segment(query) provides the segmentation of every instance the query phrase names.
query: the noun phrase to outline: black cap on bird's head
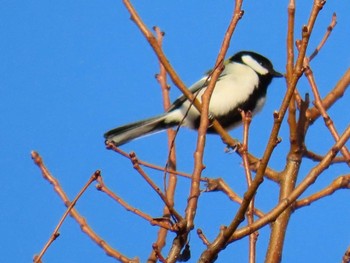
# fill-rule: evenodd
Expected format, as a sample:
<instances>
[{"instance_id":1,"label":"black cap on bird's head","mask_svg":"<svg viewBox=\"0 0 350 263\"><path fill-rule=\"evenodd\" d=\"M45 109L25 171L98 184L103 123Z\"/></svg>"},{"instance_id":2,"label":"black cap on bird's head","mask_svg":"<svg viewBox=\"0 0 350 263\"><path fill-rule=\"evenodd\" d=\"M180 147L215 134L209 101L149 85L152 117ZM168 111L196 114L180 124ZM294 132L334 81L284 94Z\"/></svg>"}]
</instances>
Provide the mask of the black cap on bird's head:
<instances>
[{"instance_id":1,"label":"black cap on bird's head","mask_svg":"<svg viewBox=\"0 0 350 263\"><path fill-rule=\"evenodd\" d=\"M240 51L230 58L229 59L230 62L235 62L244 64L248 66L254 70L255 72L261 76L279 77L283 77L284 75L274 70L273 66L270 60L269 60L265 57L257 53L250 51Z\"/></svg>"}]
</instances>

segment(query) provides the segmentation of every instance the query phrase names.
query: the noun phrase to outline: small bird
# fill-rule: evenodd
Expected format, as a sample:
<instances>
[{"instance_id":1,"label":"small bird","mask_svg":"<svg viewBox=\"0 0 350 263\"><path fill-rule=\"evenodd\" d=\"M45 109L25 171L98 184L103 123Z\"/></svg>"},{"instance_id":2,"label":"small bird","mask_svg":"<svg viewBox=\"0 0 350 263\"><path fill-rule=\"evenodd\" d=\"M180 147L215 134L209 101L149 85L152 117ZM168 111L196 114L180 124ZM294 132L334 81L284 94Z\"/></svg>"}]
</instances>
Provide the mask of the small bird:
<instances>
[{"instance_id":1,"label":"small bird","mask_svg":"<svg viewBox=\"0 0 350 263\"><path fill-rule=\"evenodd\" d=\"M266 94L268 86L274 77L284 77L281 73L275 71L272 64L268 59L261 55L251 51L242 51L237 53L224 62L224 68L217 81L209 103L209 112L227 131L241 124L242 119L239 110L247 111L251 111L253 115L260 111L265 102ZM192 129L198 129L200 122L200 113L184 95L176 99L167 112L157 116L118 127L107 132L104 135L106 142L111 142L118 147L134 139L179 125L188 127ZM196 97L201 102L201 96L206 90L210 77L211 70L209 73L192 85L189 89ZM207 133L215 133L214 128L208 127Z\"/></svg>"}]
</instances>

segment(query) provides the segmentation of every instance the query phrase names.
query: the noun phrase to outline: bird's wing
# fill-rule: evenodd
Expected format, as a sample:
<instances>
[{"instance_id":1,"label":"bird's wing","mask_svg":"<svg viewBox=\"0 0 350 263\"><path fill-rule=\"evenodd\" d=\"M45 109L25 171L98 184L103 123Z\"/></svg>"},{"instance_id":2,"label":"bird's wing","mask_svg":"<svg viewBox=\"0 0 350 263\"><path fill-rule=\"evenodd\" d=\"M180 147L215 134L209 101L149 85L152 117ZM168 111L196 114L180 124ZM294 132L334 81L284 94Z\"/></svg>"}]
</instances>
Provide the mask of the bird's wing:
<instances>
[{"instance_id":1,"label":"bird's wing","mask_svg":"<svg viewBox=\"0 0 350 263\"><path fill-rule=\"evenodd\" d=\"M207 74L202 78L193 84L189 89L189 92L190 90L192 94L197 94L195 93L207 87L208 83L209 83L210 77L208 74L209 74L212 72L210 70L209 73ZM169 109L168 112L179 108L187 99L187 97L183 95L181 96L175 100ZM217 80L218 82L222 77L226 75L223 71L222 73Z\"/></svg>"}]
</instances>

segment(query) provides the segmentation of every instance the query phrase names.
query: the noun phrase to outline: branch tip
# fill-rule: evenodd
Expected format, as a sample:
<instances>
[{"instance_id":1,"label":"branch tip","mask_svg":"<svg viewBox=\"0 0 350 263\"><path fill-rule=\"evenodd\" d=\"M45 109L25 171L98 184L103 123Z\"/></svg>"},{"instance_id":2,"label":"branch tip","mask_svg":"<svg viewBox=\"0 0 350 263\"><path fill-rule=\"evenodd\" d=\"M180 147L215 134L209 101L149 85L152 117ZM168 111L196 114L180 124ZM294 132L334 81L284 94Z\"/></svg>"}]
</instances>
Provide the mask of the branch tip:
<instances>
[{"instance_id":1,"label":"branch tip","mask_svg":"<svg viewBox=\"0 0 350 263\"><path fill-rule=\"evenodd\" d=\"M32 158L35 163L35 164L40 165L42 163L42 159L38 152L34 151L33 152L32 150L31 155Z\"/></svg>"}]
</instances>

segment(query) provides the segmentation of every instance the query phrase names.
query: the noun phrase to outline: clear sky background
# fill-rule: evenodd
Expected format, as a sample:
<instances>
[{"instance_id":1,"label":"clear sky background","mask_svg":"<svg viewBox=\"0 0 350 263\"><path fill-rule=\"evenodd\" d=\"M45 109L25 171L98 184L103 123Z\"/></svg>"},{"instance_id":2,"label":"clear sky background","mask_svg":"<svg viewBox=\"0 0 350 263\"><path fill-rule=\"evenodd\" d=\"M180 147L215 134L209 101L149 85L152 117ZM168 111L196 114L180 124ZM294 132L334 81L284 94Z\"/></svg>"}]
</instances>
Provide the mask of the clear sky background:
<instances>
[{"instance_id":1,"label":"clear sky background","mask_svg":"<svg viewBox=\"0 0 350 263\"><path fill-rule=\"evenodd\" d=\"M0 231L0 262L31 262L34 254L39 252L48 239L65 209L61 201L33 163L30 156L31 150L36 150L72 200L95 170L100 169L106 183L129 203L158 218L162 213L162 202L133 169L129 161L105 148L102 135L108 129L162 112L160 89L154 77L159 69L157 59L146 41L131 20L121 1L40 1L2 0L0 6L0 113L0 158L2 181L0 189ZM213 65L233 10L232 1L138 1L135 5L148 27L156 25L166 32L164 49L170 61L185 83L190 85ZM350 241L350 191L342 190L309 207L296 211L291 220L286 239L283 262L339 262ZM142 263L147 259L158 230L142 219L126 211L92 186L78 203L77 208L97 233L111 245L129 257L139 256ZM229 55L241 50L253 50L270 58L277 70L285 72L286 55L287 1L260 1L244 1L245 15L237 27L229 51ZM319 15L310 44L309 55L322 38L334 11L338 16L338 24L323 50L311 64L322 96L326 94L349 67L350 57L350 1L329 1ZM82 232L75 221L68 217L60 231L61 235L45 255L44 262L114 262ZM223 145L218 136L208 136L204 176L224 178L236 192L242 195L245 189L244 172L237 154L225 154ZM211 241L217 234L220 226L229 223L238 206L220 193L204 193L200 198L195 227L201 227ZM258 157L262 154L272 126L272 112L279 107L285 91L285 81L274 80L268 91L268 100L264 109L253 121L251 133L250 151ZM141 159L164 166L167 155L165 132L129 143L121 148L127 151L134 150ZM192 173L196 133L183 129L177 139L178 169ZM333 140L321 120L310 129L307 143L310 149L324 154ZM278 189L274 183L266 181L257 196L257 207L266 213L277 203ZM349 123L349 93L329 112L341 134ZM247 240L229 246L220 256L217 262L228 262L234 258L236 262L243 262L247 254ZM346 165L334 165L307 191L307 195L329 184L336 176L350 172ZM280 132L283 141L274 154L271 166L277 170L283 169L288 143L287 123ZM307 21L313 1L297 1L296 24L296 36L300 37L300 29ZM179 178L175 208L183 214L189 189L189 180ZM260 232L258 247L258 262L263 262L268 232L267 228ZM190 244L194 262L204 247L193 230ZM162 174L149 170L150 176L162 186ZM301 93L311 92L304 78L298 86ZM305 161L300 175L304 177L314 162ZM242 138L242 129L231 131L233 137ZM173 86L171 97L175 98L181 93ZM170 233L169 246L174 235Z\"/></svg>"}]
</instances>

